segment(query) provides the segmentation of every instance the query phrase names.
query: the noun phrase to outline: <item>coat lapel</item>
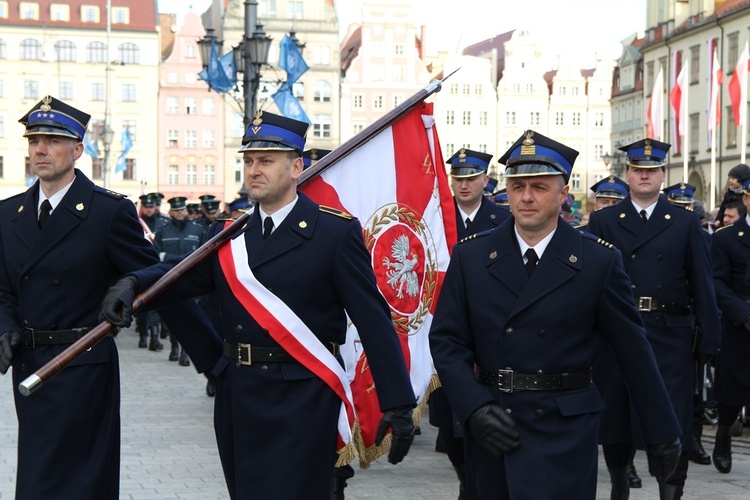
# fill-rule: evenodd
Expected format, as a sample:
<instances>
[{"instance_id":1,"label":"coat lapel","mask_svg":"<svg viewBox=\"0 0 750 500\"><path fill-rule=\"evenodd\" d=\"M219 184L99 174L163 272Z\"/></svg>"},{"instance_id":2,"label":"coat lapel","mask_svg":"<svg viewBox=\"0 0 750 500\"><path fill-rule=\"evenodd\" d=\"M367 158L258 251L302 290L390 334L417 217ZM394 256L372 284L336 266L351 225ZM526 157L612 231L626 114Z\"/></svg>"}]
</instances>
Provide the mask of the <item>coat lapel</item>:
<instances>
[{"instance_id":1,"label":"coat lapel","mask_svg":"<svg viewBox=\"0 0 750 500\"><path fill-rule=\"evenodd\" d=\"M299 199L290 213L266 241L262 241L262 233L260 229L260 215L258 211L253 215L257 228L248 227L248 242L253 241L254 246L248 246L248 250L252 252L249 259L249 264L253 269L277 258L285 254L291 250L303 244L305 240L311 238L318 218L318 206L305 196L298 193ZM260 235L260 245L254 242L256 234Z\"/></svg>"},{"instance_id":2,"label":"coat lapel","mask_svg":"<svg viewBox=\"0 0 750 500\"><path fill-rule=\"evenodd\" d=\"M750 247L750 226L748 226L745 217L741 217L738 221L734 223L737 228L737 232L736 232L738 239L741 243L747 247Z\"/></svg>"},{"instance_id":3,"label":"coat lapel","mask_svg":"<svg viewBox=\"0 0 750 500\"><path fill-rule=\"evenodd\" d=\"M14 217L11 222L13 231L25 247L26 253L28 254L35 241L39 236L40 231L37 222L37 199L36 195L38 188L38 180L24 195Z\"/></svg>"},{"instance_id":4,"label":"coat lapel","mask_svg":"<svg viewBox=\"0 0 750 500\"><path fill-rule=\"evenodd\" d=\"M634 250L643 245L673 224L672 218L675 207L668 202L664 197L660 196L650 218L643 228L635 243ZM681 208L679 210L685 210Z\"/></svg>"},{"instance_id":5,"label":"coat lapel","mask_svg":"<svg viewBox=\"0 0 750 500\"><path fill-rule=\"evenodd\" d=\"M485 249L484 260L488 272L512 292L516 297L520 295L526 283L529 279L524 267L518 246L515 244L514 219L509 219L493 231L489 238L488 244Z\"/></svg>"},{"instance_id":6,"label":"coat lapel","mask_svg":"<svg viewBox=\"0 0 750 500\"><path fill-rule=\"evenodd\" d=\"M618 223L622 229L632 234L637 238L641 234L645 227L638 212L636 211L629 194L624 200L617 204L616 208L611 210L617 210Z\"/></svg>"}]
</instances>

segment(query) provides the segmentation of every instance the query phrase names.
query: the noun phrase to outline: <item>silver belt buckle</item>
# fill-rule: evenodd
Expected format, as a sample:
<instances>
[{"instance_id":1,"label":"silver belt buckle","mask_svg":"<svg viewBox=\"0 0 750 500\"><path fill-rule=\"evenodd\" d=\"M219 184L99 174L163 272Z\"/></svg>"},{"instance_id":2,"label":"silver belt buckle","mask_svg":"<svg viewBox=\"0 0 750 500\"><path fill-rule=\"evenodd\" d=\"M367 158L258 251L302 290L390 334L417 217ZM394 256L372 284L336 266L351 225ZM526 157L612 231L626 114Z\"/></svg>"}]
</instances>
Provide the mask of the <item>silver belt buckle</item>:
<instances>
[{"instance_id":1,"label":"silver belt buckle","mask_svg":"<svg viewBox=\"0 0 750 500\"><path fill-rule=\"evenodd\" d=\"M497 372L499 377L498 384L498 388L501 392L508 393L513 393L514 379L514 374L513 370L507 369L499 369ZM509 384L507 388L503 388L503 382L507 376L509 380Z\"/></svg>"},{"instance_id":2,"label":"silver belt buckle","mask_svg":"<svg viewBox=\"0 0 750 500\"><path fill-rule=\"evenodd\" d=\"M242 365L250 366L252 363L251 348L251 344L237 343L237 364ZM247 349L247 361L242 360L242 356L241 356L243 347Z\"/></svg>"},{"instance_id":3,"label":"silver belt buckle","mask_svg":"<svg viewBox=\"0 0 750 500\"><path fill-rule=\"evenodd\" d=\"M652 310L652 297L640 297L638 303L638 308L639 312L651 312Z\"/></svg>"}]
</instances>

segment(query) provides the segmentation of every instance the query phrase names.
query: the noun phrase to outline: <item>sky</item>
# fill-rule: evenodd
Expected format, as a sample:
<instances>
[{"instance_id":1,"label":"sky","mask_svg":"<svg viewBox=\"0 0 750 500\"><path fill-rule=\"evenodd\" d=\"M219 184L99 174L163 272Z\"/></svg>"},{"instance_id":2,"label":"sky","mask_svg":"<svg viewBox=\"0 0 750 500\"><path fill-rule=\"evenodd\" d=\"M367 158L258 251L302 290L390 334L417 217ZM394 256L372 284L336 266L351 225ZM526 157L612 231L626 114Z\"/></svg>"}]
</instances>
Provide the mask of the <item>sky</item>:
<instances>
[{"instance_id":1,"label":"sky","mask_svg":"<svg viewBox=\"0 0 750 500\"><path fill-rule=\"evenodd\" d=\"M428 25L428 42L434 50L445 50L452 54L463 47L514 29L525 29L541 41L549 64L554 64L558 53L563 53L579 61L582 67L593 67L597 57L615 59L622 53L621 41L636 32L643 34L646 24L646 0L415 0L389 0L409 2L414 5L413 22L418 25ZM361 10L362 0L335 0L342 36L351 23L361 23ZM185 13L191 7L200 14L207 9L212 0L159 0L159 12Z\"/></svg>"}]
</instances>

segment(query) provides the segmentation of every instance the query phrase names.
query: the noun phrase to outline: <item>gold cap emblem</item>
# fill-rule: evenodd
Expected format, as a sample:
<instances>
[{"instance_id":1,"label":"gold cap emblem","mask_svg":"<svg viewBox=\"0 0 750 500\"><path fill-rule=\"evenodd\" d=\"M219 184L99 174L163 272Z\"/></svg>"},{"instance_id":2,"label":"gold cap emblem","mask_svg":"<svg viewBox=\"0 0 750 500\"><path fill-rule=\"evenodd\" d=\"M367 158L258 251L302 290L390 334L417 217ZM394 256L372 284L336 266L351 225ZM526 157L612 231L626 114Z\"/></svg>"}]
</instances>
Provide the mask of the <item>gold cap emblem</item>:
<instances>
[{"instance_id":1,"label":"gold cap emblem","mask_svg":"<svg viewBox=\"0 0 750 500\"><path fill-rule=\"evenodd\" d=\"M42 105L40 108L41 110L46 112L51 110L52 109L50 103L51 105L52 100L51 96L47 95L42 100Z\"/></svg>"},{"instance_id":2,"label":"gold cap emblem","mask_svg":"<svg viewBox=\"0 0 750 500\"><path fill-rule=\"evenodd\" d=\"M535 149L534 140L532 139L534 132L531 130L527 130L525 133L525 137L522 143L521 151L521 155L536 155Z\"/></svg>"},{"instance_id":3,"label":"gold cap emblem","mask_svg":"<svg viewBox=\"0 0 750 500\"><path fill-rule=\"evenodd\" d=\"M645 141L644 152L644 153L646 156L650 156L652 151L652 149L651 140L647 138Z\"/></svg>"},{"instance_id":4,"label":"gold cap emblem","mask_svg":"<svg viewBox=\"0 0 750 500\"><path fill-rule=\"evenodd\" d=\"M465 162L466 160L467 154L466 156L465 148L461 148L461 149L459 152L459 157L458 155L459 161L460 162Z\"/></svg>"},{"instance_id":5,"label":"gold cap emblem","mask_svg":"<svg viewBox=\"0 0 750 500\"><path fill-rule=\"evenodd\" d=\"M260 131L260 126L262 123L262 110L258 109L255 114L254 118L252 122L253 127L251 127L251 129L255 135L256 134Z\"/></svg>"}]
</instances>

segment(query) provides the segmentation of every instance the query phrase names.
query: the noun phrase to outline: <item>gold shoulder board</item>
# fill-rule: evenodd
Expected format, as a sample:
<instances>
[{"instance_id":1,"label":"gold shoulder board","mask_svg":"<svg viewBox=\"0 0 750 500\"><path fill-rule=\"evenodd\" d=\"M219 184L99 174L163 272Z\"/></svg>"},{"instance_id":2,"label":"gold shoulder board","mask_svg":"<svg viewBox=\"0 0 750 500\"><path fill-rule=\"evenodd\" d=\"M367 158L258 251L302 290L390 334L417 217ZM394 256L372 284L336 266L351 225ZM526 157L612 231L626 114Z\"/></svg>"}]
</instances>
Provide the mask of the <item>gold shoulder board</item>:
<instances>
[{"instance_id":1,"label":"gold shoulder board","mask_svg":"<svg viewBox=\"0 0 750 500\"><path fill-rule=\"evenodd\" d=\"M325 206L320 204L319 209L321 212L337 216L351 221L355 217L350 214L334 208Z\"/></svg>"}]
</instances>

